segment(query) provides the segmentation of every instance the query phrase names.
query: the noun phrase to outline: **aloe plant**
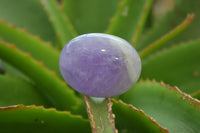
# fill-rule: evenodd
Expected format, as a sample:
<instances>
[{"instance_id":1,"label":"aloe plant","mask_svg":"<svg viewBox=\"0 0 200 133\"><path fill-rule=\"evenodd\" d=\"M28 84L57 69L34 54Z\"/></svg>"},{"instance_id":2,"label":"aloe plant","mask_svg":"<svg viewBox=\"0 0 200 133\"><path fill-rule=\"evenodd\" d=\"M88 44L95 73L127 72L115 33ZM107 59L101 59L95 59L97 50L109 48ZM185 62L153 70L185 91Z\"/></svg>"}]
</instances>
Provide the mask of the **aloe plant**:
<instances>
[{"instance_id":1,"label":"aloe plant","mask_svg":"<svg viewBox=\"0 0 200 133\"><path fill-rule=\"evenodd\" d=\"M200 2L196 0L184 1L186 0L179 0L173 1L173 8L158 19L152 12L154 9L156 1L150 0L66 0L59 1L53 0L0 0L0 111L0 130L7 133L14 132L39 132L46 133L60 132L87 133L91 132L124 133L185 133L200 132L200 91L200 64L199 60L200 56L200 39L199 41L200 30L199 26L200 20L199 6ZM141 58L142 64L142 69L140 80L128 91L121 95L112 98L108 98L102 102L96 101L75 91L66 83L61 75L59 68L59 58L61 50L67 42L75 37L85 33L106 33L121 37L131 43L138 52Z\"/></svg>"}]
</instances>

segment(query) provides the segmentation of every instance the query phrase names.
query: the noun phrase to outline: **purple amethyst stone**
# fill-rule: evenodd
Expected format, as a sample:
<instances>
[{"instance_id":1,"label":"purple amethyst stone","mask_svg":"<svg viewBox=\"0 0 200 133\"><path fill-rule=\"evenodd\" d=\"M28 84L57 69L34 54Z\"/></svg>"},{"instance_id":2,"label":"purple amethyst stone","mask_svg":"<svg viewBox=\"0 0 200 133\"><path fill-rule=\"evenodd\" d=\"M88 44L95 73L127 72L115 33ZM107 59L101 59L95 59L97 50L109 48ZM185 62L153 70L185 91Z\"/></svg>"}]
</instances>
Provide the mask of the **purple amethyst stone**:
<instances>
[{"instance_id":1,"label":"purple amethyst stone","mask_svg":"<svg viewBox=\"0 0 200 133\"><path fill-rule=\"evenodd\" d=\"M141 61L139 56L135 49L126 41L118 37L111 35L100 33L88 33L90 34L85 34L77 37L68 42L63 49L61 53L60 58L59 64L61 73L64 78L69 85L79 92L85 95L93 97L112 97L123 93L132 87L134 83L138 80L141 70Z\"/></svg>"}]
</instances>

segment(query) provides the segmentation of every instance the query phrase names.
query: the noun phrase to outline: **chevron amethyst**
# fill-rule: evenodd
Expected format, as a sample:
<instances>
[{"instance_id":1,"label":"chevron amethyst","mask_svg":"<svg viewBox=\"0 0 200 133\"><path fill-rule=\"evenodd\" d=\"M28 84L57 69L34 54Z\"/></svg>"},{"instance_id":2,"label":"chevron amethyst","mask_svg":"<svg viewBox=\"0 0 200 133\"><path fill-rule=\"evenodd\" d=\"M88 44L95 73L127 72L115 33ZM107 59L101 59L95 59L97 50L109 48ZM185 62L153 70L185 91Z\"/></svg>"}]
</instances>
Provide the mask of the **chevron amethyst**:
<instances>
[{"instance_id":1,"label":"chevron amethyst","mask_svg":"<svg viewBox=\"0 0 200 133\"><path fill-rule=\"evenodd\" d=\"M69 85L79 92L85 95L93 97L110 97L115 96L121 94L131 88L134 83L138 80L141 70L141 61L139 56L135 49L126 41L118 37L111 35L100 33L88 33L90 34L85 34L77 37L73 39L69 42L65 46L62 51L60 57L59 65L61 73L64 78Z\"/></svg>"}]
</instances>

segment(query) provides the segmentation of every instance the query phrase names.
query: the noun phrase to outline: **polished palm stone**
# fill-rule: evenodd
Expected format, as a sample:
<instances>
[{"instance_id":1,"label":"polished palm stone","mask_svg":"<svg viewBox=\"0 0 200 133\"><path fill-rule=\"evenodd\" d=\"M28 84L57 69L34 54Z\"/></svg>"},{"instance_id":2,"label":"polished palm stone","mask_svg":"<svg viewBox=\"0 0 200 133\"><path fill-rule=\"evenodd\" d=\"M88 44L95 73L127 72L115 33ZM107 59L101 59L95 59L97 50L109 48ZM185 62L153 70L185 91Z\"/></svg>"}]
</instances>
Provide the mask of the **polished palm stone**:
<instances>
[{"instance_id":1,"label":"polished palm stone","mask_svg":"<svg viewBox=\"0 0 200 133\"><path fill-rule=\"evenodd\" d=\"M68 42L63 49L61 53L60 58L59 65L61 73L67 83L73 88L79 92L85 95L93 97L110 97L114 96L119 95L131 88L138 79L141 71L141 61L139 56L135 49L126 41L118 37L111 35L100 33L88 33L90 34L85 34L77 37Z\"/></svg>"}]
</instances>

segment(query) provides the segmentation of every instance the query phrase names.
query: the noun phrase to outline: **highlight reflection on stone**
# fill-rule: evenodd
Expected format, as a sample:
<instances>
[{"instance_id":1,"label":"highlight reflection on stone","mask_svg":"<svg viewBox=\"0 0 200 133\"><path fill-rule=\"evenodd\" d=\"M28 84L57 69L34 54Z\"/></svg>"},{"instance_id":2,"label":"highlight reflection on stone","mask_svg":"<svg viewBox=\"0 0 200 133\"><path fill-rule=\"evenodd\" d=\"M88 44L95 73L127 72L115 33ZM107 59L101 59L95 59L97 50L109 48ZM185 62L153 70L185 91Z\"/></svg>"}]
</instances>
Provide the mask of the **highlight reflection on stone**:
<instances>
[{"instance_id":1,"label":"highlight reflection on stone","mask_svg":"<svg viewBox=\"0 0 200 133\"><path fill-rule=\"evenodd\" d=\"M131 88L134 83L138 80L141 70L141 61L139 56L135 49L126 41L118 37L111 35L100 33L89 33L76 37L66 44L61 53L59 65L61 73L68 84L76 90L81 93L88 96L95 97L110 97L115 96L121 94Z\"/></svg>"}]
</instances>

